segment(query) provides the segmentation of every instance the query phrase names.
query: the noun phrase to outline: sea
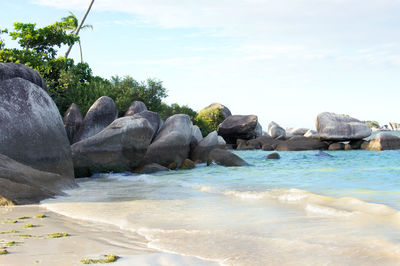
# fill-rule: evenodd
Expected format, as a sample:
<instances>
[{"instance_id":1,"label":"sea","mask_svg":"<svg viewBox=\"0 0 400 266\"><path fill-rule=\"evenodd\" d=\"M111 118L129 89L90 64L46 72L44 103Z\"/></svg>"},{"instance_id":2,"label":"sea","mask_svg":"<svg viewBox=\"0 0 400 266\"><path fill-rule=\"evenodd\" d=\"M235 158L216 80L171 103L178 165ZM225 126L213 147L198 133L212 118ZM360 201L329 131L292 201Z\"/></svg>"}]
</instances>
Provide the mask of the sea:
<instances>
[{"instance_id":1,"label":"sea","mask_svg":"<svg viewBox=\"0 0 400 266\"><path fill-rule=\"evenodd\" d=\"M400 150L384 151L353 150L349 151L326 151L330 156L318 156L318 151L279 152L281 160L268 160L264 157L271 152L256 150L234 152L252 165L247 167L231 167L198 165L195 169L163 172L151 174L118 173L100 174L78 180L79 187L65 192L69 195L43 201L41 205L52 211L78 220L89 221L99 226L112 225L123 231L143 236L148 247L157 251L195 257L206 263L213 263L221 265L400 265Z\"/></svg>"}]
</instances>

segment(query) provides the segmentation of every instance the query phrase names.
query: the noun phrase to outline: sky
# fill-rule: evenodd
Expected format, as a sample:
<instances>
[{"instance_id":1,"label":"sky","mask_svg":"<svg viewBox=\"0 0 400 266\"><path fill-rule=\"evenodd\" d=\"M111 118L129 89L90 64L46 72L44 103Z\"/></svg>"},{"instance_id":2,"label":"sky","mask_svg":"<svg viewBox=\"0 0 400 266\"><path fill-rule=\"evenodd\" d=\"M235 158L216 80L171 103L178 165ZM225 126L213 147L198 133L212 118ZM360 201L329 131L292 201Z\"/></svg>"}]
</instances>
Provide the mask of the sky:
<instances>
[{"instance_id":1,"label":"sky","mask_svg":"<svg viewBox=\"0 0 400 266\"><path fill-rule=\"evenodd\" d=\"M300 127L315 128L315 119L318 113L326 111L349 115L362 120L375 120L382 124L400 121L400 0L201 0L96 0L85 24L92 24L94 29L80 32L84 59L91 67L95 75L105 77L129 75L139 81L154 78L161 80L169 95L165 102L191 106L197 112L215 101L228 107L233 114L256 114L265 131L272 120L284 127ZM51 24L72 12L81 20L91 0L0 0L0 28L11 28L14 21L35 22L39 27ZM78 62L80 57L78 47L74 47L70 55ZM6 48L15 45L12 41L6 39ZM60 55L64 54L66 47L61 47Z\"/></svg>"}]
</instances>

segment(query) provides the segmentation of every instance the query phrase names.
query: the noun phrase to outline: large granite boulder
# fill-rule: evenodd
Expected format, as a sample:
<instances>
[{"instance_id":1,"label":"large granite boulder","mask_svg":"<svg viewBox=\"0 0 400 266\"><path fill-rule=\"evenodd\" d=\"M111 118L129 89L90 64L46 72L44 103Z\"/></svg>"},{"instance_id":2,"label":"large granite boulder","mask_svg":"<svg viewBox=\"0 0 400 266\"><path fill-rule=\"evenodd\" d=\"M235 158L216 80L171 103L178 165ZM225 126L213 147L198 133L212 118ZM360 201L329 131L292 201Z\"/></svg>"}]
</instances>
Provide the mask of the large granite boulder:
<instances>
[{"instance_id":1,"label":"large granite boulder","mask_svg":"<svg viewBox=\"0 0 400 266\"><path fill-rule=\"evenodd\" d=\"M155 112L149 111L146 110L139 113L134 114L133 116L136 118L142 118L147 119L154 131L154 133L151 139L153 140L154 139L161 128L163 124L163 122L159 114Z\"/></svg>"},{"instance_id":2,"label":"large granite boulder","mask_svg":"<svg viewBox=\"0 0 400 266\"><path fill-rule=\"evenodd\" d=\"M55 104L49 95L40 87L31 82L21 78L14 78L0 82L0 154L3 154L21 163L36 169L43 171L55 173L72 179L74 177L70 146L61 116Z\"/></svg>"},{"instance_id":3,"label":"large granite boulder","mask_svg":"<svg viewBox=\"0 0 400 266\"><path fill-rule=\"evenodd\" d=\"M196 125L193 125L192 130L191 148L191 149L195 148L195 147L203 138L200 128Z\"/></svg>"},{"instance_id":4,"label":"large granite boulder","mask_svg":"<svg viewBox=\"0 0 400 266\"><path fill-rule=\"evenodd\" d=\"M314 150L325 150L329 147L327 143L322 141L318 138L310 138L302 136L293 136L293 137L287 140L281 142L277 145L276 150L281 151L295 151Z\"/></svg>"},{"instance_id":5,"label":"large granite boulder","mask_svg":"<svg viewBox=\"0 0 400 266\"><path fill-rule=\"evenodd\" d=\"M0 154L0 206L9 205L36 204L40 202L41 200L58 195L63 195L62 189L70 188L77 185L73 179L54 173L40 171L26 165L20 163L4 155Z\"/></svg>"},{"instance_id":6,"label":"large granite boulder","mask_svg":"<svg viewBox=\"0 0 400 266\"><path fill-rule=\"evenodd\" d=\"M105 128L110 124L116 119L118 115L118 111L113 100L107 96L103 96L96 100L95 102L90 108L87 113L84 119L81 127L74 140L74 143L90 137L98 133Z\"/></svg>"},{"instance_id":7,"label":"large granite boulder","mask_svg":"<svg viewBox=\"0 0 400 266\"><path fill-rule=\"evenodd\" d=\"M369 150L379 150L377 151L385 150L389 150L400 149L400 138L392 134L385 132L381 132L374 136L369 142L370 143L366 145L362 148Z\"/></svg>"},{"instance_id":8,"label":"large granite boulder","mask_svg":"<svg viewBox=\"0 0 400 266\"><path fill-rule=\"evenodd\" d=\"M149 147L142 163L144 165L152 163L156 163L171 169L179 168L184 160L189 157L190 145L192 138L192 129L193 125L188 115L182 114L177 114L168 118L165 122L159 133Z\"/></svg>"},{"instance_id":9,"label":"large granite boulder","mask_svg":"<svg viewBox=\"0 0 400 266\"><path fill-rule=\"evenodd\" d=\"M218 148L222 148L226 145L223 145L216 131L213 131L200 141L196 147L191 151L191 155L190 156L192 160L193 161L197 163L202 162L207 162L209 153L214 149Z\"/></svg>"},{"instance_id":10,"label":"large granite boulder","mask_svg":"<svg viewBox=\"0 0 400 266\"><path fill-rule=\"evenodd\" d=\"M283 128L273 121L271 121L268 127L268 133L272 138L277 139L284 139L286 136L286 132Z\"/></svg>"},{"instance_id":11,"label":"large granite boulder","mask_svg":"<svg viewBox=\"0 0 400 266\"><path fill-rule=\"evenodd\" d=\"M72 144L76 134L77 134L81 126L83 121L83 117L80 109L79 106L74 103L71 104L71 105L65 113L64 116L63 120L65 129L67 134L67 136L71 144Z\"/></svg>"},{"instance_id":12,"label":"large granite boulder","mask_svg":"<svg viewBox=\"0 0 400 266\"><path fill-rule=\"evenodd\" d=\"M1 63L0 61L0 81L2 81L15 78L21 78L31 82L35 84L43 89L47 92L48 90L45 82L39 74L38 72L27 66L23 64L17 63Z\"/></svg>"},{"instance_id":13,"label":"large granite boulder","mask_svg":"<svg viewBox=\"0 0 400 266\"><path fill-rule=\"evenodd\" d=\"M328 112L323 112L318 115L316 119L316 126L317 132L320 138L324 140L341 141L358 139L362 139L371 136L371 130L369 126L359 120L346 115L337 114Z\"/></svg>"},{"instance_id":14,"label":"large granite boulder","mask_svg":"<svg viewBox=\"0 0 400 266\"><path fill-rule=\"evenodd\" d=\"M222 136L228 144L236 144L237 139L244 139L249 140L258 137L260 132L260 126L258 122L258 117L254 115L231 115L222 122L218 127L218 135Z\"/></svg>"},{"instance_id":15,"label":"large granite boulder","mask_svg":"<svg viewBox=\"0 0 400 266\"><path fill-rule=\"evenodd\" d=\"M232 167L235 166L248 166L249 164L237 155L229 151L221 149L213 149L209 154L208 158L207 165L211 165L213 163L224 166Z\"/></svg>"},{"instance_id":16,"label":"large granite boulder","mask_svg":"<svg viewBox=\"0 0 400 266\"><path fill-rule=\"evenodd\" d=\"M127 111L126 111L124 116L131 116L135 114L142 113L140 112L146 111L148 110L146 106L143 102L139 101L133 101L130 105Z\"/></svg>"},{"instance_id":17,"label":"large granite boulder","mask_svg":"<svg viewBox=\"0 0 400 266\"><path fill-rule=\"evenodd\" d=\"M136 118L133 116L127 116L116 120L99 133L91 137L85 139L72 145L72 153L76 177L90 176L92 174L100 172L120 172L130 170L138 167L144 156L151 141L154 131L147 119L141 118Z\"/></svg>"}]
</instances>

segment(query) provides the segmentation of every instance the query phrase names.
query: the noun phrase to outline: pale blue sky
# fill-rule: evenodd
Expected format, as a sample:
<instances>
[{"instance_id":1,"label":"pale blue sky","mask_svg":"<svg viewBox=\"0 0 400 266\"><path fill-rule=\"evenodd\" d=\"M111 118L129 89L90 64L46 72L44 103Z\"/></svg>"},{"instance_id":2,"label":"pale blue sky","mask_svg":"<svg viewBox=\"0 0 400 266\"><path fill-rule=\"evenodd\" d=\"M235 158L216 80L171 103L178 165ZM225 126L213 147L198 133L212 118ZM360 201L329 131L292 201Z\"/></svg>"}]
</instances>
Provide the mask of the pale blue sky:
<instances>
[{"instance_id":1,"label":"pale blue sky","mask_svg":"<svg viewBox=\"0 0 400 266\"><path fill-rule=\"evenodd\" d=\"M234 114L257 114L264 129L272 120L285 127L294 126L314 128L314 119L319 112L326 111L348 114L362 120L376 120L383 124L392 121L400 123L400 0L229 0L205 0L201 1L176 0L97 0L86 22L95 28L81 33L84 56L96 75L105 77L130 75L139 81L153 76L163 81L169 95L167 103L187 104L197 111L213 102L219 102L229 107ZM36 22L41 26L52 23L72 11L81 19L91 0L0 0L0 28L11 28L13 21ZM78 48L74 47L72 57L79 61Z\"/></svg>"}]
</instances>

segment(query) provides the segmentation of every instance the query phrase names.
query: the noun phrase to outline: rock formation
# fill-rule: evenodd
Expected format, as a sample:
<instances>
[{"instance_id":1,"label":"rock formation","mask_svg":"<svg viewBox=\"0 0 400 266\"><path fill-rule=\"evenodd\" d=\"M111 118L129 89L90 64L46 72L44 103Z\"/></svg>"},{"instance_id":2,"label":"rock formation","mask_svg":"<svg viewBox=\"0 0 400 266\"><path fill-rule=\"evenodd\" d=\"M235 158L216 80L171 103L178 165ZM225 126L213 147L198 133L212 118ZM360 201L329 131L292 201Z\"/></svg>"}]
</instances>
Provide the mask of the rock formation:
<instances>
[{"instance_id":1,"label":"rock formation","mask_svg":"<svg viewBox=\"0 0 400 266\"><path fill-rule=\"evenodd\" d=\"M316 127L318 135L322 140L343 141L350 140L361 139L365 138L371 135L371 130L369 126L357 119L353 118L349 116L336 114L334 113L325 112L319 114L316 119Z\"/></svg>"},{"instance_id":2,"label":"rock formation","mask_svg":"<svg viewBox=\"0 0 400 266\"><path fill-rule=\"evenodd\" d=\"M74 103L73 102L64 115L63 121L67 136L71 144L72 144L74 139L80 128L82 124L83 120L82 114L80 109L79 106Z\"/></svg>"},{"instance_id":3,"label":"rock formation","mask_svg":"<svg viewBox=\"0 0 400 266\"><path fill-rule=\"evenodd\" d=\"M89 176L94 173L103 172L119 172L131 170L138 166L144 157L149 146L154 132L153 128L146 118L136 118L133 116L127 116L116 120L99 133L91 137L85 139L72 145L72 151L75 173L77 177Z\"/></svg>"},{"instance_id":4,"label":"rock formation","mask_svg":"<svg viewBox=\"0 0 400 266\"><path fill-rule=\"evenodd\" d=\"M0 154L0 206L9 205L36 204L44 199L58 195L64 195L62 189L70 188L76 186L75 180L55 173L40 171L26 165L20 163L4 155Z\"/></svg>"},{"instance_id":5,"label":"rock formation","mask_svg":"<svg viewBox=\"0 0 400 266\"><path fill-rule=\"evenodd\" d=\"M0 61L0 81L2 81L15 78L21 78L31 82L35 84L43 89L47 92L48 90L45 82L39 74L38 72L23 64L15 63L1 63Z\"/></svg>"},{"instance_id":6,"label":"rock formation","mask_svg":"<svg viewBox=\"0 0 400 266\"><path fill-rule=\"evenodd\" d=\"M167 119L156 137L149 147L142 163L144 165L152 163L156 163L171 169L173 165L179 168L183 161L185 159L189 157L190 145L192 138L192 129L193 125L188 115L182 114L178 114L172 116Z\"/></svg>"},{"instance_id":7,"label":"rock formation","mask_svg":"<svg viewBox=\"0 0 400 266\"><path fill-rule=\"evenodd\" d=\"M231 167L234 166L248 166L249 164L241 158L235 154L229 151L221 149L213 149L209 154L207 164L208 165L215 163L219 165Z\"/></svg>"},{"instance_id":8,"label":"rock formation","mask_svg":"<svg viewBox=\"0 0 400 266\"><path fill-rule=\"evenodd\" d=\"M259 125L257 116L253 115L232 115L227 118L219 125L218 130L218 135L222 136L227 143L232 144L236 144L236 139L244 139L249 140L258 137L262 133L262 129L260 130L261 126Z\"/></svg>"},{"instance_id":9,"label":"rock formation","mask_svg":"<svg viewBox=\"0 0 400 266\"><path fill-rule=\"evenodd\" d=\"M200 141L196 147L191 151L191 159L195 162L207 162L209 153L214 149L219 148L223 148L224 145L219 141L218 137L219 137L216 131L213 131Z\"/></svg>"},{"instance_id":10,"label":"rock formation","mask_svg":"<svg viewBox=\"0 0 400 266\"><path fill-rule=\"evenodd\" d=\"M148 110L146 106L143 102L139 101L133 101L130 105L124 116L131 116L135 114L142 113L140 112L146 111Z\"/></svg>"},{"instance_id":11,"label":"rock formation","mask_svg":"<svg viewBox=\"0 0 400 266\"><path fill-rule=\"evenodd\" d=\"M328 144L322 141L317 138L309 138L302 136L295 136L287 140L283 141L278 144L276 148L276 150L281 151L295 151L314 150L324 150L328 148Z\"/></svg>"},{"instance_id":12,"label":"rock formation","mask_svg":"<svg viewBox=\"0 0 400 266\"><path fill-rule=\"evenodd\" d=\"M367 146L366 144L363 148L369 150L376 150L380 151L383 150L387 150L400 149L400 138L396 136L386 132L381 132L373 137L369 142Z\"/></svg>"},{"instance_id":13,"label":"rock formation","mask_svg":"<svg viewBox=\"0 0 400 266\"><path fill-rule=\"evenodd\" d=\"M98 133L105 128L115 120L118 116L118 112L114 102L110 97L106 96L102 96L91 106L86 115L84 119L81 127L74 140L74 142L77 142L94 135Z\"/></svg>"},{"instance_id":14,"label":"rock formation","mask_svg":"<svg viewBox=\"0 0 400 266\"><path fill-rule=\"evenodd\" d=\"M284 139L286 136L286 131L276 123L273 121L269 123L268 129L268 133L272 138L277 139Z\"/></svg>"},{"instance_id":15,"label":"rock formation","mask_svg":"<svg viewBox=\"0 0 400 266\"><path fill-rule=\"evenodd\" d=\"M20 78L14 78L0 82L0 153L18 162L39 170L58 174L72 179L74 177L70 146L61 116L55 104L48 94L40 87L30 81Z\"/></svg>"}]
</instances>

